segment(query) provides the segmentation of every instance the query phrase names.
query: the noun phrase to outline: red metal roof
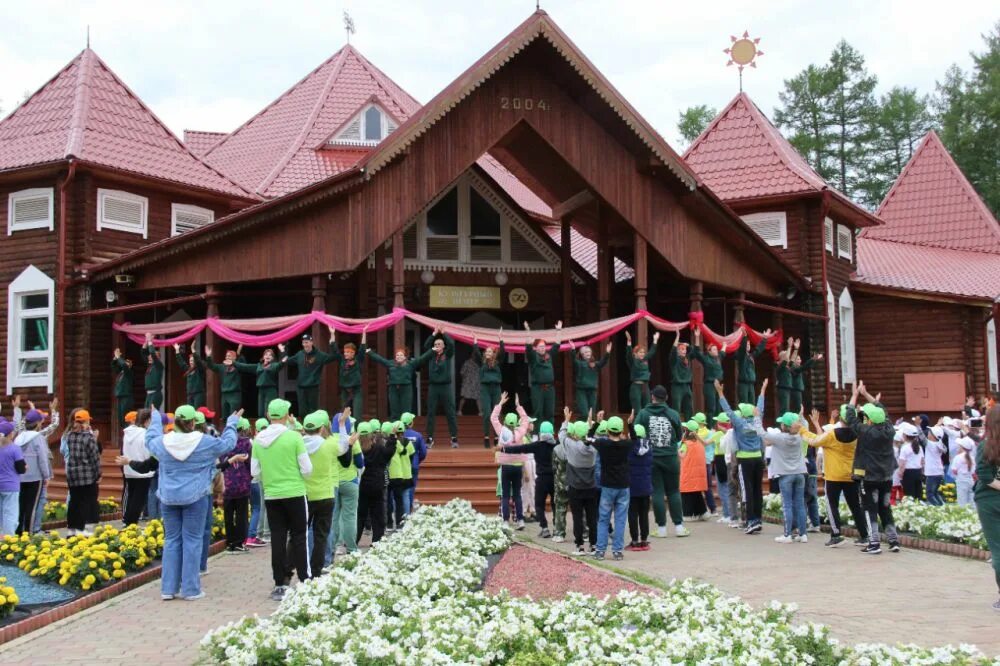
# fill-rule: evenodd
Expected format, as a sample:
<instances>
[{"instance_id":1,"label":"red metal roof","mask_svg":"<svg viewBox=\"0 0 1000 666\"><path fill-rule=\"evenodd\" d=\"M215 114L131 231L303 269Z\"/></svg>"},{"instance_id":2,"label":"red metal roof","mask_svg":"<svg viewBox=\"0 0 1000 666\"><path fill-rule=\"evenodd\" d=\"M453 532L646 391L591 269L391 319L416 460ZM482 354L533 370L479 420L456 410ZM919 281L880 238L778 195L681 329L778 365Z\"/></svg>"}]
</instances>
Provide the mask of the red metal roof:
<instances>
[{"instance_id":1,"label":"red metal roof","mask_svg":"<svg viewBox=\"0 0 1000 666\"><path fill-rule=\"evenodd\" d=\"M371 150L367 147L360 150L324 147L327 140L369 102L377 103L400 124L420 107L419 103L348 44L341 49L246 123L217 142L205 154L205 160L248 189L262 196L273 197L288 193L338 173L354 164Z\"/></svg>"},{"instance_id":2,"label":"red metal roof","mask_svg":"<svg viewBox=\"0 0 1000 666\"><path fill-rule=\"evenodd\" d=\"M523 209L527 212L537 216L552 219L552 209L534 192L529 188L492 156L487 153L477 160L477 164Z\"/></svg>"},{"instance_id":3,"label":"red metal roof","mask_svg":"<svg viewBox=\"0 0 1000 666\"><path fill-rule=\"evenodd\" d=\"M598 259L597 244L593 241L580 233L575 229L571 227L571 257L596 280L597 275ZM616 283L634 278L634 269L616 257L614 263L614 279ZM542 224L542 228L545 232L557 245L561 246L561 226L557 224Z\"/></svg>"},{"instance_id":4,"label":"red metal roof","mask_svg":"<svg viewBox=\"0 0 1000 666\"><path fill-rule=\"evenodd\" d=\"M857 240L857 272L853 278L853 282L899 290L974 298L992 301L1000 296L1000 257L983 252L924 246L860 236Z\"/></svg>"},{"instance_id":5,"label":"red metal roof","mask_svg":"<svg viewBox=\"0 0 1000 666\"><path fill-rule=\"evenodd\" d=\"M935 132L931 131L926 136L897 179L879 208L878 215L885 223L882 227L864 230L863 236L870 239L889 240L918 245L1000 254L1000 225L959 168ZM994 262L994 270L1000 273L1000 265Z\"/></svg>"},{"instance_id":6,"label":"red metal roof","mask_svg":"<svg viewBox=\"0 0 1000 666\"><path fill-rule=\"evenodd\" d=\"M223 132L217 132L190 130L184 130L183 139L186 146L196 155L201 156L210 149L213 145L227 135Z\"/></svg>"},{"instance_id":7,"label":"red metal roof","mask_svg":"<svg viewBox=\"0 0 1000 666\"><path fill-rule=\"evenodd\" d=\"M72 157L85 162L247 199L251 198L249 193L200 160L168 130L165 126L92 50L87 48L0 123L0 171L66 160Z\"/></svg>"}]
</instances>

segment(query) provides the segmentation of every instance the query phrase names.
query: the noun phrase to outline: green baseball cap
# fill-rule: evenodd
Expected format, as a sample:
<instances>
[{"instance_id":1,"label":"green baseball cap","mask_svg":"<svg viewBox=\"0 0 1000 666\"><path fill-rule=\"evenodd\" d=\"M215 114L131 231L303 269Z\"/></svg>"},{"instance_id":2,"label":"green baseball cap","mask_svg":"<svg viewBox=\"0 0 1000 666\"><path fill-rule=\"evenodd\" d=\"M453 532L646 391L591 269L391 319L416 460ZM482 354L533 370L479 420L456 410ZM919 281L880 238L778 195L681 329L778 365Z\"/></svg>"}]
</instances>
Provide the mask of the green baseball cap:
<instances>
[{"instance_id":1,"label":"green baseball cap","mask_svg":"<svg viewBox=\"0 0 1000 666\"><path fill-rule=\"evenodd\" d=\"M201 425L206 423L206 418L203 412L196 412L194 419L195 424Z\"/></svg>"},{"instance_id":2,"label":"green baseball cap","mask_svg":"<svg viewBox=\"0 0 1000 666\"><path fill-rule=\"evenodd\" d=\"M181 405L175 409L174 416L175 420L179 419L182 420L189 420L194 421L200 413L196 411L194 407L190 405Z\"/></svg>"},{"instance_id":3,"label":"green baseball cap","mask_svg":"<svg viewBox=\"0 0 1000 666\"><path fill-rule=\"evenodd\" d=\"M401 420L398 420L393 423L394 428L399 432L401 433L406 429L405 426Z\"/></svg>"},{"instance_id":4,"label":"green baseball cap","mask_svg":"<svg viewBox=\"0 0 1000 666\"><path fill-rule=\"evenodd\" d=\"M262 417L257 419L255 423L255 430L259 432L260 431L267 428L270 424L268 419Z\"/></svg>"},{"instance_id":5,"label":"green baseball cap","mask_svg":"<svg viewBox=\"0 0 1000 666\"><path fill-rule=\"evenodd\" d=\"M624 429L624 422L619 416L614 416L607 420L607 432L614 434L620 434Z\"/></svg>"},{"instance_id":6,"label":"green baseball cap","mask_svg":"<svg viewBox=\"0 0 1000 666\"><path fill-rule=\"evenodd\" d=\"M357 427L357 432L359 436L364 436L371 435L374 431L372 426L370 422L360 422Z\"/></svg>"},{"instance_id":7,"label":"green baseball cap","mask_svg":"<svg viewBox=\"0 0 1000 666\"><path fill-rule=\"evenodd\" d=\"M308 431L319 431L325 424L324 419L322 414L318 412L313 412L305 417L303 423L304 428Z\"/></svg>"},{"instance_id":8,"label":"green baseball cap","mask_svg":"<svg viewBox=\"0 0 1000 666\"><path fill-rule=\"evenodd\" d=\"M321 419L321 426L327 426L331 424L330 414L325 410L320 409L313 413Z\"/></svg>"},{"instance_id":9,"label":"green baseball cap","mask_svg":"<svg viewBox=\"0 0 1000 666\"><path fill-rule=\"evenodd\" d=\"M301 432L304 430L303 424L296 419L294 419L291 424L294 431Z\"/></svg>"},{"instance_id":10,"label":"green baseball cap","mask_svg":"<svg viewBox=\"0 0 1000 666\"><path fill-rule=\"evenodd\" d=\"M238 421L237 426L237 430L250 430L250 423L248 419L241 417Z\"/></svg>"},{"instance_id":11,"label":"green baseball cap","mask_svg":"<svg viewBox=\"0 0 1000 666\"><path fill-rule=\"evenodd\" d=\"M540 434L550 434L550 435L554 434L554 427L552 423L548 421L545 421L541 423L539 430Z\"/></svg>"},{"instance_id":12,"label":"green baseball cap","mask_svg":"<svg viewBox=\"0 0 1000 666\"><path fill-rule=\"evenodd\" d=\"M877 425L885 423L886 419L886 414L884 410L871 403L868 403L862 406L862 410L868 418L871 423Z\"/></svg>"},{"instance_id":13,"label":"green baseball cap","mask_svg":"<svg viewBox=\"0 0 1000 666\"><path fill-rule=\"evenodd\" d=\"M504 419L504 425L510 428L516 427L519 422L519 416L515 413L508 413Z\"/></svg>"},{"instance_id":14,"label":"green baseball cap","mask_svg":"<svg viewBox=\"0 0 1000 666\"><path fill-rule=\"evenodd\" d=\"M277 398L270 401L267 410L267 416L271 419L279 419L287 417L292 403L280 398Z\"/></svg>"},{"instance_id":15,"label":"green baseball cap","mask_svg":"<svg viewBox=\"0 0 1000 666\"><path fill-rule=\"evenodd\" d=\"M585 438L589 433L589 427L587 423L582 421L574 422L568 432L576 438L581 439Z\"/></svg>"},{"instance_id":16,"label":"green baseball cap","mask_svg":"<svg viewBox=\"0 0 1000 666\"><path fill-rule=\"evenodd\" d=\"M707 422L707 418L705 414L701 412L699 412L693 415L692 420L693 420L702 425L705 425Z\"/></svg>"},{"instance_id":17,"label":"green baseball cap","mask_svg":"<svg viewBox=\"0 0 1000 666\"><path fill-rule=\"evenodd\" d=\"M740 413L743 418L752 418L754 410L754 405L746 403L739 403L739 409Z\"/></svg>"},{"instance_id":18,"label":"green baseball cap","mask_svg":"<svg viewBox=\"0 0 1000 666\"><path fill-rule=\"evenodd\" d=\"M608 425L607 420L604 420L599 423L597 428L595 432L596 435L603 435L607 433Z\"/></svg>"},{"instance_id":19,"label":"green baseball cap","mask_svg":"<svg viewBox=\"0 0 1000 666\"><path fill-rule=\"evenodd\" d=\"M636 424L633 426L633 430L636 436L640 438L645 438L647 434L644 426L640 424Z\"/></svg>"},{"instance_id":20,"label":"green baseball cap","mask_svg":"<svg viewBox=\"0 0 1000 666\"><path fill-rule=\"evenodd\" d=\"M415 419L415 415L409 412L405 412L401 415L400 419L403 424L408 427L412 425Z\"/></svg>"},{"instance_id":21,"label":"green baseball cap","mask_svg":"<svg viewBox=\"0 0 1000 666\"><path fill-rule=\"evenodd\" d=\"M714 418L716 423L730 423L730 420L728 416L724 411Z\"/></svg>"},{"instance_id":22,"label":"green baseball cap","mask_svg":"<svg viewBox=\"0 0 1000 666\"><path fill-rule=\"evenodd\" d=\"M390 422L386 422L381 425L381 431L383 435L390 435L394 432L395 428L395 424Z\"/></svg>"},{"instance_id":23,"label":"green baseball cap","mask_svg":"<svg viewBox=\"0 0 1000 666\"><path fill-rule=\"evenodd\" d=\"M800 420L798 414L791 412L786 412L779 417L778 416L777 422L787 427L791 427Z\"/></svg>"},{"instance_id":24,"label":"green baseball cap","mask_svg":"<svg viewBox=\"0 0 1000 666\"><path fill-rule=\"evenodd\" d=\"M845 423L847 422L847 414L848 404L845 403L841 405L839 410L840 420Z\"/></svg>"},{"instance_id":25,"label":"green baseball cap","mask_svg":"<svg viewBox=\"0 0 1000 666\"><path fill-rule=\"evenodd\" d=\"M700 428L700 424L693 419L687 421L682 424L684 428L691 432L697 432Z\"/></svg>"},{"instance_id":26,"label":"green baseball cap","mask_svg":"<svg viewBox=\"0 0 1000 666\"><path fill-rule=\"evenodd\" d=\"M372 428L372 432L375 432L381 429L382 423L377 419L373 418L368 422Z\"/></svg>"}]
</instances>

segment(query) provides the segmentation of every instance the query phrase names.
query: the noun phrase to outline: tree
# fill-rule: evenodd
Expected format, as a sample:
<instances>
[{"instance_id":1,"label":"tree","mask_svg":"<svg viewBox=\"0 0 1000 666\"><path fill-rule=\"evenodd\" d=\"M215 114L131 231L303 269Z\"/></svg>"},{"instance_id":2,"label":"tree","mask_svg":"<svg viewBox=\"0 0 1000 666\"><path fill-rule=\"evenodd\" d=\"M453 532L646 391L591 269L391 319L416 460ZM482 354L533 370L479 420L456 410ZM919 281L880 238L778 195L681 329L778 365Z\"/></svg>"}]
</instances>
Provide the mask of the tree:
<instances>
[{"instance_id":1,"label":"tree","mask_svg":"<svg viewBox=\"0 0 1000 666\"><path fill-rule=\"evenodd\" d=\"M874 134L871 145L872 156L868 167L861 175L858 185L858 197L867 205L873 208L878 205L913 154L921 139L932 126L933 119L928 107L929 103L927 96L919 96L915 88L895 87L880 98L874 125Z\"/></svg>"},{"instance_id":2,"label":"tree","mask_svg":"<svg viewBox=\"0 0 1000 666\"><path fill-rule=\"evenodd\" d=\"M878 79L867 71L863 56L842 39L834 49L826 70L832 92L825 109L834 139L833 150L836 169L836 183L839 189L850 196L855 195L866 168L866 162L871 152L870 147L873 136L878 107L874 94Z\"/></svg>"},{"instance_id":3,"label":"tree","mask_svg":"<svg viewBox=\"0 0 1000 666\"><path fill-rule=\"evenodd\" d=\"M791 144L824 179L831 179L834 173L830 148L831 141L829 121L824 110L831 92L830 80L824 68L810 65L793 78L784 81L784 90L778 94L783 107L775 110L774 118L777 125L792 132L788 138Z\"/></svg>"},{"instance_id":4,"label":"tree","mask_svg":"<svg viewBox=\"0 0 1000 666\"><path fill-rule=\"evenodd\" d=\"M677 127L682 137L686 142L689 145L705 130L714 118L718 115L718 111L714 108L707 105L697 105L686 109L680 113Z\"/></svg>"}]
</instances>

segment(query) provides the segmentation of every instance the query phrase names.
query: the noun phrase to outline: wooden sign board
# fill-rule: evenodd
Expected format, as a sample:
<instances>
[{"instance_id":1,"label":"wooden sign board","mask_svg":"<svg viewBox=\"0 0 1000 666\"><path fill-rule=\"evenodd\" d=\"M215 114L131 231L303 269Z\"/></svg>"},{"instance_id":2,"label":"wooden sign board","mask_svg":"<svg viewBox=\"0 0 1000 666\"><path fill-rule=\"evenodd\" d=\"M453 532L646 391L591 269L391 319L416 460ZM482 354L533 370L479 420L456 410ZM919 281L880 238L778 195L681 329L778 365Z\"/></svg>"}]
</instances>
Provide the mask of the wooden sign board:
<instances>
[{"instance_id":1,"label":"wooden sign board","mask_svg":"<svg viewBox=\"0 0 1000 666\"><path fill-rule=\"evenodd\" d=\"M470 286L441 286L431 285L430 290L430 307L434 308L455 309L501 309L501 291L499 287Z\"/></svg>"},{"instance_id":2,"label":"wooden sign board","mask_svg":"<svg viewBox=\"0 0 1000 666\"><path fill-rule=\"evenodd\" d=\"M905 373L904 378L906 405L906 411L912 413L935 412L943 412L956 413L962 410L965 398L965 374L961 372L940 372L938 373Z\"/></svg>"}]
</instances>

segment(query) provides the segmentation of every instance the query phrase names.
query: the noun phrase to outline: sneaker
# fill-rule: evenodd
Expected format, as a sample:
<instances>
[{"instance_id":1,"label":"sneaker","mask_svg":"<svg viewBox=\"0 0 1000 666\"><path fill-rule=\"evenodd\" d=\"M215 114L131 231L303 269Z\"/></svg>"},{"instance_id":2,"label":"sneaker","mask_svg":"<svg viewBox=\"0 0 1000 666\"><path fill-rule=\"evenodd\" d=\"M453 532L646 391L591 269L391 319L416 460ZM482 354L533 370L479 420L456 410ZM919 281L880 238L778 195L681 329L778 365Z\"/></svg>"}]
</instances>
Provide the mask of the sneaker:
<instances>
[{"instance_id":1,"label":"sneaker","mask_svg":"<svg viewBox=\"0 0 1000 666\"><path fill-rule=\"evenodd\" d=\"M799 535L801 536L796 536L794 537L794 541L800 543L808 543L808 536L806 535Z\"/></svg>"},{"instance_id":2,"label":"sneaker","mask_svg":"<svg viewBox=\"0 0 1000 666\"><path fill-rule=\"evenodd\" d=\"M565 542L565 537L561 535L556 535L552 537L552 542L555 543L561 543Z\"/></svg>"},{"instance_id":3,"label":"sneaker","mask_svg":"<svg viewBox=\"0 0 1000 666\"><path fill-rule=\"evenodd\" d=\"M483 448L486 449L490 449L492 448L490 440L488 437L484 437L483 440Z\"/></svg>"},{"instance_id":4,"label":"sneaker","mask_svg":"<svg viewBox=\"0 0 1000 666\"><path fill-rule=\"evenodd\" d=\"M869 543L865 548L860 551L861 553L866 554L877 555L882 553L882 548L881 550L880 544L874 543L876 544Z\"/></svg>"},{"instance_id":5,"label":"sneaker","mask_svg":"<svg viewBox=\"0 0 1000 666\"><path fill-rule=\"evenodd\" d=\"M993 610L996 611L1000 612L1000 600L997 600L999 601L993 603L992 606Z\"/></svg>"},{"instance_id":6,"label":"sneaker","mask_svg":"<svg viewBox=\"0 0 1000 666\"><path fill-rule=\"evenodd\" d=\"M730 519L726 517L721 517L716 520L716 523L721 524L728 524L730 521Z\"/></svg>"},{"instance_id":7,"label":"sneaker","mask_svg":"<svg viewBox=\"0 0 1000 666\"><path fill-rule=\"evenodd\" d=\"M675 537L686 537L690 535L690 531L683 525L675 525Z\"/></svg>"},{"instance_id":8,"label":"sneaker","mask_svg":"<svg viewBox=\"0 0 1000 666\"><path fill-rule=\"evenodd\" d=\"M890 552L897 553L901 552L900 551L900 544L896 541L891 541L889 544L889 548Z\"/></svg>"},{"instance_id":9,"label":"sneaker","mask_svg":"<svg viewBox=\"0 0 1000 666\"><path fill-rule=\"evenodd\" d=\"M271 543L271 541L270 537L265 535L266 536L262 536L258 537L258 541L263 545L267 545Z\"/></svg>"},{"instance_id":10,"label":"sneaker","mask_svg":"<svg viewBox=\"0 0 1000 666\"><path fill-rule=\"evenodd\" d=\"M184 597L182 598L186 601L195 601L203 598L206 596L204 591L201 591L197 594L192 596Z\"/></svg>"},{"instance_id":11,"label":"sneaker","mask_svg":"<svg viewBox=\"0 0 1000 666\"><path fill-rule=\"evenodd\" d=\"M458 440L456 437L452 437L451 440L451 448L455 449L460 447L459 446Z\"/></svg>"},{"instance_id":12,"label":"sneaker","mask_svg":"<svg viewBox=\"0 0 1000 666\"><path fill-rule=\"evenodd\" d=\"M702 514L699 518L699 520L706 522L710 520L713 516L713 513L706 511L706 512Z\"/></svg>"},{"instance_id":13,"label":"sneaker","mask_svg":"<svg viewBox=\"0 0 1000 666\"><path fill-rule=\"evenodd\" d=\"M244 541L244 546L251 548L262 547L264 544L260 540L255 537L250 537Z\"/></svg>"},{"instance_id":14,"label":"sneaker","mask_svg":"<svg viewBox=\"0 0 1000 666\"><path fill-rule=\"evenodd\" d=\"M623 553L619 551L615 551L617 552L613 552L613 558L615 561L619 561L623 560Z\"/></svg>"},{"instance_id":15,"label":"sneaker","mask_svg":"<svg viewBox=\"0 0 1000 666\"><path fill-rule=\"evenodd\" d=\"M748 522L739 522L736 526L737 528L745 531L750 527L750 523Z\"/></svg>"},{"instance_id":16,"label":"sneaker","mask_svg":"<svg viewBox=\"0 0 1000 666\"><path fill-rule=\"evenodd\" d=\"M339 545L338 545L335 551L335 555L339 556L344 555L347 553L346 546L342 544L341 544Z\"/></svg>"},{"instance_id":17,"label":"sneaker","mask_svg":"<svg viewBox=\"0 0 1000 666\"><path fill-rule=\"evenodd\" d=\"M605 553L602 551L597 551L593 553L593 555L594 559L599 560L604 560L605 558Z\"/></svg>"},{"instance_id":18,"label":"sneaker","mask_svg":"<svg viewBox=\"0 0 1000 666\"><path fill-rule=\"evenodd\" d=\"M807 529L808 534L809 533L817 533L821 531L820 527L815 525L810 525Z\"/></svg>"},{"instance_id":19,"label":"sneaker","mask_svg":"<svg viewBox=\"0 0 1000 666\"><path fill-rule=\"evenodd\" d=\"M434 440L433 437L431 437L426 439L426 448L429 449L433 448L434 444Z\"/></svg>"},{"instance_id":20,"label":"sneaker","mask_svg":"<svg viewBox=\"0 0 1000 666\"><path fill-rule=\"evenodd\" d=\"M793 542L793 537L785 535L781 535L774 538L775 543L787 544Z\"/></svg>"},{"instance_id":21,"label":"sneaker","mask_svg":"<svg viewBox=\"0 0 1000 666\"><path fill-rule=\"evenodd\" d=\"M516 524L516 529L519 530L523 530L525 527L525 521L523 520L518 520Z\"/></svg>"},{"instance_id":22,"label":"sneaker","mask_svg":"<svg viewBox=\"0 0 1000 666\"><path fill-rule=\"evenodd\" d=\"M551 537L551 533L549 529L547 528L542 528L540 531L538 536L541 538L549 538Z\"/></svg>"},{"instance_id":23,"label":"sneaker","mask_svg":"<svg viewBox=\"0 0 1000 666\"><path fill-rule=\"evenodd\" d=\"M745 529L746 525L741 523L740 521L735 519L731 519L728 524L729 527L735 529Z\"/></svg>"},{"instance_id":24,"label":"sneaker","mask_svg":"<svg viewBox=\"0 0 1000 666\"><path fill-rule=\"evenodd\" d=\"M199 576L203 576L208 575L209 571L210 570L207 569L199 571Z\"/></svg>"},{"instance_id":25,"label":"sneaker","mask_svg":"<svg viewBox=\"0 0 1000 666\"><path fill-rule=\"evenodd\" d=\"M630 551L637 551L641 550L640 543L634 541L626 545L624 549Z\"/></svg>"},{"instance_id":26,"label":"sneaker","mask_svg":"<svg viewBox=\"0 0 1000 666\"><path fill-rule=\"evenodd\" d=\"M762 524L755 522L748 524L745 530L745 534L749 535L758 533L762 532Z\"/></svg>"},{"instance_id":27,"label":"sneaker","mask_svg":"<svg viewBox=\"0 0 1000 666\"><path fill-rule=\"evenodd\" d=\"M667 532L667 528L664 524L664 526L658 526L655 534L653 535L659 538L665 538L668 536Z\"/></svg>"},{"instance_id":28,"label":"sneaker","mask_svg":"<svg viewBox=\"0 0 1000 666\"><path fill-rule=\"evenodd\" d=\"M580 557L587 555L587 551L585 550L583 546L576 546L576 547L572 554L575 556L582 556Z\"/></svg>"},{"instance_id":29,"label":"sneaker","mask_svg":"<svg viewBox=\"0 0 1000 666\"><path fill-rule=\"evenodd\" d=\"M824 545L827 547L836 547L840 544L845 541L844 537L840 535L832 535L829 539Z\"/></svg>"},{"instance_id":30,"label":"sneaker","mask_svg":"<svg viewBox=\"0 0 1000 666\"><path fill-rule=\"evenodd\" d=\"M867 538L861 537L860 536L854 539L854 545L858 547L866 547L869 542Z\"/></svg>"},{"instance_id":31,"label":"sneaker","mask_svg":"<svg viewBox=\"0 0 1000 666\"><path fill-rule=\"evenodd\" d=\"M638 550L644 551L648 551L651 550L651 546L649 542L647 541L643 541L641 542L640 542Z\"/></svg>"},{"instance_id":32,"label":"sneaker","mask_svg":"<svg viewBox=\"0 0 1000 666\"><path fill-rule=\"evenodd\" d=\"M281 601L288 590L288 586L281 585L274 588L270 595L270 599L274 601Z\"/></svg>"},{"instance_id":33,"label":"sneaker","mask_svg":"<svg viewBox=\"0 0 1000 666\"><path fill-rule=\"evenodd\" d=\"M172 594L161 594L161 600L165 601L174 600L176 595Z\"/></svg>"}]
</instances>

